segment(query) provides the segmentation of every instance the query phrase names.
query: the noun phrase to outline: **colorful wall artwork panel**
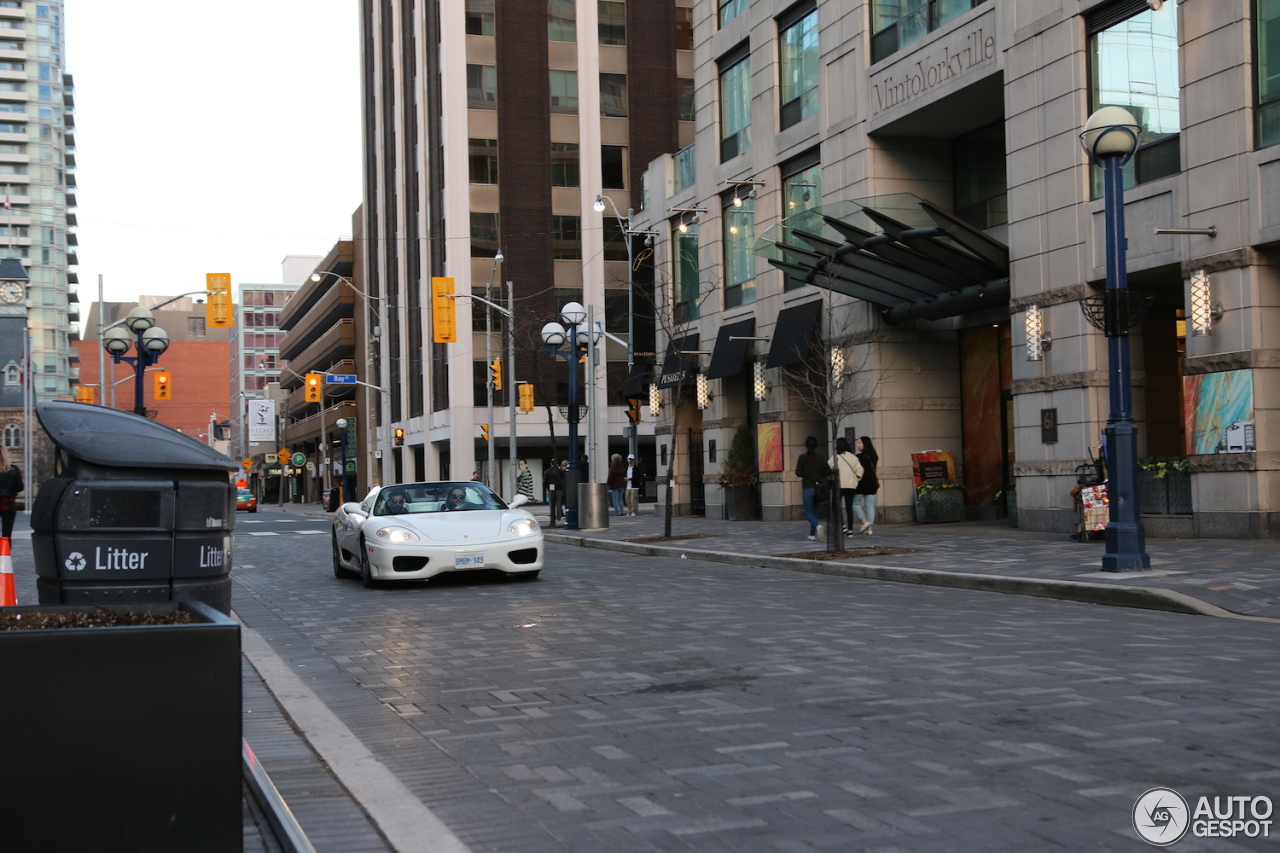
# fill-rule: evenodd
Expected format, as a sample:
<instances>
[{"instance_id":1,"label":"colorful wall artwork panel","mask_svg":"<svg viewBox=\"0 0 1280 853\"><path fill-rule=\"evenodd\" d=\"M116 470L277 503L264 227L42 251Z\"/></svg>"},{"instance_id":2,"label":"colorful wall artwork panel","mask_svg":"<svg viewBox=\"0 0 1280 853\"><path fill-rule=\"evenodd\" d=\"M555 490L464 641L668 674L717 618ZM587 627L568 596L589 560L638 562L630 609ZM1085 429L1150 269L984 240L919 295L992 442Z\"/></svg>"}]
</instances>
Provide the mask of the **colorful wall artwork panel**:
<instances>
[{"instance_id":1,"label":"colorful wall artwork panel","mask_svg":"<svg viewBox=\"0 0 1280 853\"><path fill-rule=\"evenodd\" d=\"M1186 414L1187 455L1192 455L1237 452L1251 452L1257 449L1254 433L1255 414L1254 409L1252 371L1248 369L1184 377L1184 410Z\"/></svg>"},{"instance_id":2,"label":"colorful wall artwork panel","mask_svg":"<svg viewBox=\"0 0 1280 853\"><path fill-rule=\"evenodd\" d=\"M757 424L758 469L762 472L779 472L784 470L783 455L783 424L779 422Z\"/></svg>"}]
</instances>

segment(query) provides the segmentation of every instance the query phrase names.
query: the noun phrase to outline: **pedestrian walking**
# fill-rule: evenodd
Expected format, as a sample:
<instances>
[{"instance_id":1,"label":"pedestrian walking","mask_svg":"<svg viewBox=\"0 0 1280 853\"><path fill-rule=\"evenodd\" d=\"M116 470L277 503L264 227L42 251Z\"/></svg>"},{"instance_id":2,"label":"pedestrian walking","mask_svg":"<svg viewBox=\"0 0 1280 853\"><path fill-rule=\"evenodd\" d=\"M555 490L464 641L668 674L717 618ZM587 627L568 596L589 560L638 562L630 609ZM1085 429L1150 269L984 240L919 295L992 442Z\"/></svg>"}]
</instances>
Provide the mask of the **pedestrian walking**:
<instances>
[{"instance_id":1,"label":"pedestrian walking","mask_svg":"<svg viewBox=\"0 0 1280 853\"><path fill-rule=\"evenodd\" d=\"M524 495L532 503L534 495L533 486L533 475L525 459L522 458L517 461L518 471L516 479L517 491L520 495Z\"/></svg>"},{"instance_id":2,"label":"pedestrian walking","mask_svg":"<svg viewBox=\"0 0 1280 853\"><path fill-rule=\"evenodd\" d=\"M11 459L7 448L0 446L0 534L5 538L11 538L16 516L16 497L25 490L20 468Z\"/></svg>"},{"instance_id":3,"label":"pedestrian walking","mask_svg":"<svg viewBox=\"0 0 1280 853\"><path fill-rule=\"evenodd\" d=\"M628 454L625 477L626 483L626 499L628 514L635 517L638 512L638 490L642 487L644 477L642 469L634 454Z\"/></svg>"},{"instance_id":4,"label":"pedestrian walking","mask_svg":"<svg viewBox=\"0 0 1280 853\"><path fill-rule=\"evenodd\" d=\"M854 504L856 488L865 473L863 467L844 436L836 440L836 454L828 463L838 473L840 494L844 506L845 520L844 534L848 535L853 533Z\"/></svg>"},{"instance_id":5,"label":"pedestrian walking","mask_svg":"<svg viewBox=\"0 0 1280 853\"><path fill-rule=\"evenodd\" d=\"M554 458L553 459L543 475L548 492L550 507L550 523L553 527L563 518L564 510L564 487L565 479L563 470Z\"/></svg>"},{"instance_id":6,"label":"pedestrian walking","mask_svg":"<svg viewBox=\"0 0 1280 853\"><path fill-rule=\"evenodd\" d=\"M810 436L805 439L804 445L807 451L799 456L794 474L801 478L804 513L810 527L808 541L813 541L824 536L824 526L820 522L817 512L818 494L820 489L824 488L827 477L831 474L831 467L815 452L818 445L816 437Z\"/></svg>"},{"instance_id":7,"label":"pedestrian walking","mask_svg":"<svg viewBox=\"0 0 1280 853\"><path fill-rule=\"evenodd\" d=\"M870 438L864 435L856 440L856 455L863 468L864 473L855 490L855 512L859 519L859 527L856 532L866 535L873 535L873 526L875 521L877 496L880 483L877 475L878 455Z\"/></svg>"},{"instance_id":8,"label":"pedestrian walking","mask_svg":"<svg viewBox=\"0 0 1280 853\"><path fill-rule=\"evenodd\" d=\"M625 515L624 495L626 487L626 467L623 463L621 455L616 453L611 456L611 462L607 477L607 486L610 492L613 507L616 517Z\"/></svg>"}]
</instances>

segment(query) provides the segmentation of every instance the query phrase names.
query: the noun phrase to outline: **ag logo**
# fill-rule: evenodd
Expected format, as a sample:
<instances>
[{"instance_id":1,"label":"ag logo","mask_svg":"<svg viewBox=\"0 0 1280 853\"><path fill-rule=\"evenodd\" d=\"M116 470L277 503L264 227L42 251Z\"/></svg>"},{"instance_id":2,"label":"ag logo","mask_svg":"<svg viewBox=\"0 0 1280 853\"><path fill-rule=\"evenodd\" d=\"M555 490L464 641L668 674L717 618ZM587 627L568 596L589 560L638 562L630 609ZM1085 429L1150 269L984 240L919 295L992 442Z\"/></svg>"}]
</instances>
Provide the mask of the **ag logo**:
<instances>
[{"instance_id":1,"label":"ag logo","mask_svg":"<svg viewBox=\"0 0 1280 853\"><path fill-rule=\"evenodd\" d=\"M1134 804L1132 816L1133 826L1142 839L1153 846L1168 846L1180 840L1187 832L1190 821L1189 809L1184 798L1172 789L1160 787L1147 790Z\"/></svg>"},{"instance_id":2,"label":"ag logo","mask_svg":"<svg viewBox=\"0 0 1280 853\"><path fill-rule=\"evenodd\" d=\"M83 555L79 552L71 552L66 559L64 564L67 570L72 571L81 571L85 569L86 565L86 561Z\"/></svg>"}]
</instances>

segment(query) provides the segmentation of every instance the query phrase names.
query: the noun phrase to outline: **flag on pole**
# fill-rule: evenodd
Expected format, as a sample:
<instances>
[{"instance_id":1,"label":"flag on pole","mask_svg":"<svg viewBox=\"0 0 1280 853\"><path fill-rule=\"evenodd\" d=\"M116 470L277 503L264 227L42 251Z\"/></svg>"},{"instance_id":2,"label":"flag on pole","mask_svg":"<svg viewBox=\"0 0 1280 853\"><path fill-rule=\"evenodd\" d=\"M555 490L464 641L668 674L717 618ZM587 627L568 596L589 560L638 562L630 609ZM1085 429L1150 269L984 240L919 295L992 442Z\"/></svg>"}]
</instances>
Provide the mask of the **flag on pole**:
<instances>
[{"instance_id":1,"label":"flag on pole","mask_svg":"<svg viewBox=\"0 0 1280 853\"><path fill-rule=\"evenodd\" d=\"M10 195L6 194L4 202L4 208L6 211L11 210Z\"/></svg>"}]
</instances>

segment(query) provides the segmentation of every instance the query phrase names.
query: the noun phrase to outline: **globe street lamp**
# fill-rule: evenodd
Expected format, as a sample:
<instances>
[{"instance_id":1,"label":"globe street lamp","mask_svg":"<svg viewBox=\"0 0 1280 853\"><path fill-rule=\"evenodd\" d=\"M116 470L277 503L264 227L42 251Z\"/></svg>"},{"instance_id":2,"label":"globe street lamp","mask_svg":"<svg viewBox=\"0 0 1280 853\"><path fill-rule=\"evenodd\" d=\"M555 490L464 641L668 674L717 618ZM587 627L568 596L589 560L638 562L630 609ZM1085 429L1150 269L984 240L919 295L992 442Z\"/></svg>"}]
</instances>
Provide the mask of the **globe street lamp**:
<instances>
[{"instance_id":1,"label":"globe street lamp","mask_svg":"<svg viewBox=\"0 0 1280 853\"><path fill-rule=\"evenodd\" d=\"M1122 167L1131 159L1139 144L1141 129L1133 115L1122 107L1110 106L1098 110L1089 117L1079 139L1091 161L1104 169L1107 287L1102 303L1102 328L1108 340L1110 414L1104 431L1108 473L1109 523L1105 531L1105 549L1101 569L1112 572L1150 568L1150 558L1145 549L1145 533L1141 522L1137 488L1137 431L1132 414L1132 403L1129 328L1141 321L1144 309L1128 289L1127 280Z\"/></svg>"},{"instance_id":2,"label":"globe street lamp","mask_svg":"<svg viewBox=\"0 0 1280 853\"><path fill-rule=\"evenodd\" d=\"M139 306L130 311L125 323L136 339L131 341L129 333L118 327L109 330L103 337L103 347L111 356L115 365L124 362L133 366L135 374L135 414L145 417L146 411L143 401L143 377L147 367L158 362L160 356L168 347L169 339L164 330L156 326L152 312L145 307ZM136 356L125 355L132 343L135 347Z\"/></svg>"},{"instance_id":3,"label":"globe street lamp","mask_svg":"<svg viewBox=\"0 0 1280 853\"><path fill-rule=\"evenodd\" d=\"M338 418L335 424L340 431L341 457L341 496L339 505L350 500L350 494L348 482L347 453L347 428L348 422L346 418Z\"/></svg>"},{"instance_id":4,"label":"globe street lamp","mask_svg":"<svg viewBox=\"0 0 1280 853\"><path fill-rule=\"evenodd\" d=\"M578 445L578 423L580 419L578 396L578 370L579 356L588 338L587 330L583 324L587 315L586 309L578 302L569 302L561 309L560 319L568 327L568 331L558 322L547 323L541 331L541 338L552 358L563 357L567 361L569 374L568 393L568 438L569 466L565 486L565 529L579 530L578 487L580 472ZM581 334L583 346L578 345Z\"/></svg>"}]
</instances>

